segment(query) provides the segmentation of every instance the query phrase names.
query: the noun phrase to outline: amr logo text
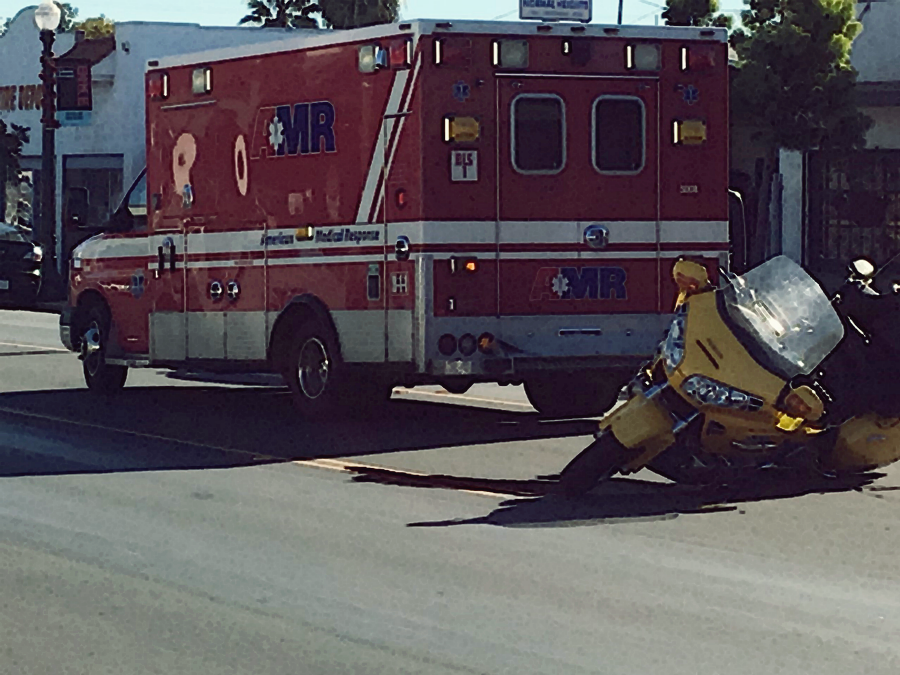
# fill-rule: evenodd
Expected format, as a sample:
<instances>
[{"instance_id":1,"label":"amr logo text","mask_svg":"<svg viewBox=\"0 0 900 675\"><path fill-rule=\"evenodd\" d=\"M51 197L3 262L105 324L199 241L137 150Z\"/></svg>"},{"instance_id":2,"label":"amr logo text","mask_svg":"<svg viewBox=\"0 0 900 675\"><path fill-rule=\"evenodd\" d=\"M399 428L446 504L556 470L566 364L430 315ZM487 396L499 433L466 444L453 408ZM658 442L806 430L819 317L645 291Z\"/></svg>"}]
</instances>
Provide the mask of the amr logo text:
<instances>
[{"instance_id":1,"label":"amr logo text","mask_svg":"<svg viewBox=\"0 0 900 675\"><path fill-rule=\"evenodd\" d=\"M534 279L530 297L531 301L550 300L606 300L610 299L627 300L626 280L627 276L625 270L619 267L606 267L586 266L581 268L571 267L544 267L539 269Z\"/></svg>"}]
</instances>

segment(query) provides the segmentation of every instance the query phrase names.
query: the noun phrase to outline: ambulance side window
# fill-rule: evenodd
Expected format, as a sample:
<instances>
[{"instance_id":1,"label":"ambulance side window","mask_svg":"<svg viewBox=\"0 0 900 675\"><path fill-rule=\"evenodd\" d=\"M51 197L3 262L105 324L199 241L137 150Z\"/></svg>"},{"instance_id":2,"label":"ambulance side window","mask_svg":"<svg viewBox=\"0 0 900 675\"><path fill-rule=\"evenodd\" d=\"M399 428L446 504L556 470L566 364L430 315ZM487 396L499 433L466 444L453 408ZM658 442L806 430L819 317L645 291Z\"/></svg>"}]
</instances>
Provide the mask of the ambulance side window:
<instances>
[{"instance_id":1,"label":"ambulance side window","mask_svg":"<svg viewBox=\"0 0 900 675\"><path fill-rule=\"evenodd\" d=\"M562 171L566 162L566 142L565 103L559 96L548 94L521 94L512 100L511 122L512 138L511 137L512 164L517 172L525 174L555 174Z\"/></svg>"},{"instance_id":2,"label":"ambulance side window","mask_svg":"<svg viewBox=\"0 0 900 675\"><path fill-rule=\"evenodd\" d=\"M605 174L637 174L644 168L645 161L646 129L646 113L644 103L640 98L628 96L602 96L594 101L593 126L594 166L598 172Z\"/></svg>"},{"instance_id":3,"label":"ambulance side window","mask_svg":"<svg viewBox=\"0 0 900 675\"><path fill-rule=\"evenodd\" d=\"M133 229L140 230L146 229L147 223L147 191L146 174L143 174L136 184L132 188L128 196L127 208L133 219Z\"/></svg>"}]
</instances>

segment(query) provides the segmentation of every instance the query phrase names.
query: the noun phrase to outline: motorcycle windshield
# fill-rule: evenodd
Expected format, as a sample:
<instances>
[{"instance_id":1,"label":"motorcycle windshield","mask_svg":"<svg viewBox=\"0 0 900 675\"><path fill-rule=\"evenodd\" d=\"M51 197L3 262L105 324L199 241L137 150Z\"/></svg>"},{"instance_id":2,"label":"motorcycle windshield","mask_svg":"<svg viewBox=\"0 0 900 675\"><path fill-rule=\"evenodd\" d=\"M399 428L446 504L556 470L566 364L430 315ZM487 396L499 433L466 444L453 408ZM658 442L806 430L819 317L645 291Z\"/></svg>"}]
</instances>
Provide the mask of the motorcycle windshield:
<instances>
[{"instance_id":1,"label":"motorcycle windshield","mask_svg":"<svg viewBox=\"0 0 900 675\"><path fill-rule=\"evenodd\" d=\"M731 280L731 284L724 291L724 303L727 313L739 328L739 336L751 353L760 358L764 365L787 379L811 373L840 342L844 334L843 324L828 297L815 280L798 264L784 256L778 256Z\"/></svg>"}]
</instances>

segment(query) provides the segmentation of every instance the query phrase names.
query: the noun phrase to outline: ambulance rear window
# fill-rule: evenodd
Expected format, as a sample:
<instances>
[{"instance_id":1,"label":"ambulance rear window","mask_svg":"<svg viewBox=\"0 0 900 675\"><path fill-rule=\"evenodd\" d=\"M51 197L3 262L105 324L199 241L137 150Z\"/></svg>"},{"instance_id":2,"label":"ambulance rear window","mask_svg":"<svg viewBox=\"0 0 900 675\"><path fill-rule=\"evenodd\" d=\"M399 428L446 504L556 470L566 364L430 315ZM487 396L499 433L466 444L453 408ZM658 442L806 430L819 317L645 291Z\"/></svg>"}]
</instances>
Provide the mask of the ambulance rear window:
<instances>
[{"instance_id":1,"label":"ambulance rear window","mask_svg":"<svg viewBox=\"0 0 900 675\"><path fill-rule=\"evenodd\" d=\"M558 174L564 167L566 159L565 134L565 104L559 96L547 94L524 94L516 97L512 104L512 163L516 171L525 174Z\"/></svg>"},{"instance_id":2,"label":"ambulance rear window","mask_svg":"<svg viewBox=\"0 0 900 675\"><path fill-rule=\"evenodd\" d=\"M621 174L633 174L642 171L645 161L645 109L643 101L638 97L616 96L602 96L595 101L593 133L594 139L594 166L600 173Z\"/></svg>"}]
</instances>

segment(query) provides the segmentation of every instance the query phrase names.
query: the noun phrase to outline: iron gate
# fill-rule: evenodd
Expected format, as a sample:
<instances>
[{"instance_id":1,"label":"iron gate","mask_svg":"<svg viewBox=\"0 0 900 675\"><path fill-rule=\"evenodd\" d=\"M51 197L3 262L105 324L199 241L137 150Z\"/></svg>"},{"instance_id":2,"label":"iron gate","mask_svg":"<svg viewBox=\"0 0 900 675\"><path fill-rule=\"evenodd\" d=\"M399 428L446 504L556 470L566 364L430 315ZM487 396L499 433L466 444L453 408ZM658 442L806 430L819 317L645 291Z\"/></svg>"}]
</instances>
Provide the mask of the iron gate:
<instances>
[{"instance_id":1,"label":"iron gate","mask_svg":"<svg viewBox=\"0 0 900 675\"><path fill-rule=\"evenodd\" d=\"M900 150L864 150L836 157L818 153L811 153L808 167L809 201L806 264L829 285L841 280L848 263L856 258L867 257L879 266L900 251Z\"/></svg>"}]
</instances>

